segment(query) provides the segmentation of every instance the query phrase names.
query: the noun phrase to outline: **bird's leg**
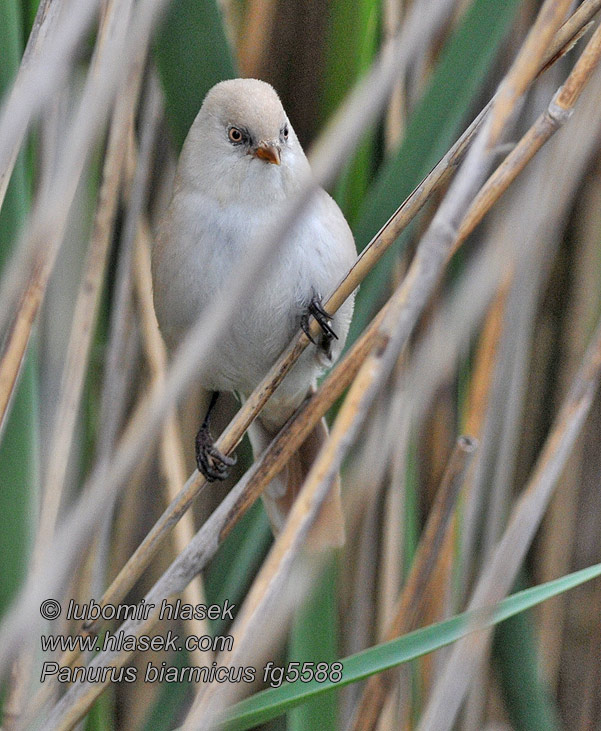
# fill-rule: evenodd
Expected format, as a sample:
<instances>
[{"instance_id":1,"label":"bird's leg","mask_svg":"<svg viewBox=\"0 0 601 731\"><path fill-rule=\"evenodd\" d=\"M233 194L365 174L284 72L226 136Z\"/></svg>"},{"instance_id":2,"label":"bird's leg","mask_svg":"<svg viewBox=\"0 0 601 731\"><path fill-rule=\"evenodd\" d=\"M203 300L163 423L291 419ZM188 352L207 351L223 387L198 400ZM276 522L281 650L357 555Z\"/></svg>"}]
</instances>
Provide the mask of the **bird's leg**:
<instances>
[{"instance_id":1,"label":"bird's leg","mask_svg":"<svg viewBox=\"0 0 601 731\"><path fill-rule=\"evenodd\" d=\"M215 390L212 394L209 406L205 417L196 437L195 444L195 451L197 467L200 473L210 482L217 480L224 480L229 476L228 468L232 466L236 463L236 458L227 456L221 453L214 445L214 441L211 435L209 426L211 413L219 397L219 392Z\"/></svg>"},{"instance_id":2,"label":"bird's leg","mask_svg":"<svg viewBox=\"0 0 601 731\"><path fill-rule=\"evenodd\" d=\"M315 295L311 300L306 310L301 319L301 327L311 342L317 345L316 340L311 336L309 319L312 315L318 323L322 331L321 341L318 345L324 351L326 355L330 356L331 346L332 339L339 339L330 324L332 317L322 306L321 298Z\"/></svg>"}]
</instances>

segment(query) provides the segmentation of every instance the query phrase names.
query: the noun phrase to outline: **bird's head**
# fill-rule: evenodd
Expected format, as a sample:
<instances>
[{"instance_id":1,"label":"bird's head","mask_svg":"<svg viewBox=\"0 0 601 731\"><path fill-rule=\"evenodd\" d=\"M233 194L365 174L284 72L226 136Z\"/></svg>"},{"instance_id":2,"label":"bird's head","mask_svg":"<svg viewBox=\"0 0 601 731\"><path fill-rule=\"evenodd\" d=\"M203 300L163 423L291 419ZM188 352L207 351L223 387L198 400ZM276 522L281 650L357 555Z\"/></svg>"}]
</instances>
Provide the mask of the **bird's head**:
<instances>
[{"instance_id":1,"label":"bird's head","mask_svg":"<svg viewBox=\"0 0 601 731\"><path fill-rule=\"evenodd\" d=\"M181 157L180 172L191 183L221 200L261 199L266 202L282 200L297 190L308 173L308 163L276 92L269 84L255 79L235 79L218 83L208 93L187 138Z\"/></svg>"}]
</instances>

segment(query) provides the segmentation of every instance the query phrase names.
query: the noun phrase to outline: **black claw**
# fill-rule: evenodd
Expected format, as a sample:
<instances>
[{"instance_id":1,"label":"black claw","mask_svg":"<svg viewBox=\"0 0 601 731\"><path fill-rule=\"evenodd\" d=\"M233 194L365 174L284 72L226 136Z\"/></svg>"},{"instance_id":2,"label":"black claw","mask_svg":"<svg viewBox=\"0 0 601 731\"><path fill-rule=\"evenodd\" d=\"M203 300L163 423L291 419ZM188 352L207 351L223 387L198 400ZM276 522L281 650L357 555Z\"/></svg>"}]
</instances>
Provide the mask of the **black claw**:
<instances>
[{"instance_id":1,"label":"black claw","mask_svg":"<svg viewBox=\"0 0 601 731\"><path fill-rule=\"evenodd\" d=\"M313 344L317 345L316 341L312 335L310 329L310 324L309 322L310 314L308 310L301 316L301 327L304 332L308 338Z\"/></svg>"},{"instance_id":2,"label":"black claw","mask_svg":"<svg viewBox=\"0 0 601 731\"><path fill-rule=\"evenodd\" d=\"M210 482L218 480L225 480L229 474L228 468L236 464L237 458L235 456L230 457L223 454L214 446L214 442L209 430L210 416L212 411L218 399L219 393L215 391L212 395L208 409L203 423L198 432L195 442L195 452L197 467L200 473Z\"/></svg>"},{"instance_id":3,"label":"black claw","mask_svg":"<svg viewBox=\"0 0 601 731\"><path fill-rule=\"evenodd\" d=\"M318 323L322 331L322 341L319 345L323 349L325 353L329 355L331 349L330 344L333 339L338 339L338 336L329 323L333 318L323 307L319 297L314 296L311 300L307 309L301 319L301 327L311 342L316 345L317 344L310 331L309 319L312 315Z\"/></svg>"},{"instance_id":4,"label":"black claw","mask_svg":"<svg viewBox=\"0 0 601 731\"><path fill-rule=\"evenodd\" d=\"M237 458L234 456L230 457L221 453L214 445L213 440L207 427L204 423L196 436L195 447L197 468L209 482L225 480L229 474L229 468L236 464Z\"/></svg>"}]
</instances>

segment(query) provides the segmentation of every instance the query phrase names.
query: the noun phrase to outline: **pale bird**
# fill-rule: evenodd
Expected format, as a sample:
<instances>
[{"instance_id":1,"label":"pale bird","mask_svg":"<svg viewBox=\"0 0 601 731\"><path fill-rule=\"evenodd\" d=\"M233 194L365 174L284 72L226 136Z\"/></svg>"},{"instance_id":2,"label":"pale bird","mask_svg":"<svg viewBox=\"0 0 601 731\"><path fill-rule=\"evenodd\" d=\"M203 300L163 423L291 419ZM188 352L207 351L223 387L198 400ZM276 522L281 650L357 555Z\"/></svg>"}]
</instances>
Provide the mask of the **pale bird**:
<instances>
[{"instance_id":1,"label":"pale bird","mask_svg":"<svg viewBox=\"0 0 601 731\"><path fill-rule=\"evenodd\" d=\"M222 294L234 267L281 213L286 202L298 193L310 174L309 164L276 92L268 83L253 79L237 79L220 82L209 91L184 143L177 168L173 195L159 231L152 258L155 309L163 336L171 349L176 346L209 302ZM347 335L354 305L351 296L331 318L321 305L356 259L356 250L352 233L336 202L320 188L305 213L301 216L271 262L263 280L257 284L248 303L214 345L200 373L200 384L214 395L195 442L198 468L209 480L224 479L234 460L216 451L209 430L209 414L220 391L234 391L244 400L252 391L301 327L307 331L310 314L316 318L322 328L319 342L308 347L249 429L255 459L313 389L318 376L339 357ZM270 484L262 497L274 531L279 531L328 431L321 420L286 467ZM345 535L338 478L324 504L309 540L317 546L342 544Z\"/></svg>"}]
</instances>

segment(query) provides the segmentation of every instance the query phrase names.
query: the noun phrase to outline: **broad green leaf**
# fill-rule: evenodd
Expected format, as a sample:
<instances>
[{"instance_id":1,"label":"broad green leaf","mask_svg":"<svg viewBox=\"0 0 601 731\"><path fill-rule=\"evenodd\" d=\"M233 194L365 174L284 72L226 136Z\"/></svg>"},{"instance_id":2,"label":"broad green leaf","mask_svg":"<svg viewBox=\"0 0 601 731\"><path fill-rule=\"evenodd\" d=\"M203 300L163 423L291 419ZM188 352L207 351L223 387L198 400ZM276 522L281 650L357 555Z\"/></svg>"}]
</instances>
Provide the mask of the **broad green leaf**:
<instances>
[{"instance_id":1,"label":"broad green leaf","mask_svg":"<svg viewBox=\"0 0 601 731\"><path fill-rule=\"evenodd\" d=\"M151 708L142 727L145 731L170 731L173 727L174 720L180 715L181 709L186 703L190 688L190 683L163 683L158 693L157 700ZM187 653L183 651L174 654L169 660L169 666L182 668L190 665Z\"/></svg>"},{"instance_id":2,"label":"broad green leaf","mask_svg":"<svg viewBox=\"0 0 601 731\"><path fill-rule=\"evenodd\" d=\"M25 574L32 541L36 516L39 450L38 395L39 379L35 341L32 337L3 431L0 435L0 554L0 617L15 596ZM27 156L22 151L16 162L0 214L0 272L2 272L11 255L30 206L31 192L31 172L28 168ZM3 0L0 5L0 98L7 93L16 74L23 49L23 21L20 3L16 0Z\"/></svg>"},{"instance_id":3,"label":"broad green leaf","mask_svg":"<svg viewBox=\"0 0 601 731\"><path fill-rule=\"evenodd\" d=\"M208 90L217 82L235 76L235 66L226 36L218 4L213 0L173 0L170 4L155 44L155 55L165 95L167 120L176 146L181 146Z\"/></svg>"},{"instance_id":4,"label":"broad green leaf","mask_svg":"<svg viewBox=\"0 0 601 731\"><path fill-rule=\"evenodd\" d=\"M222 604L226 601L239 605L263 560L271 543L272 535L268 520L261 501L257 501L235 526L230 534L219 549L206 574L205 586L208 602ZM223 633L226 629L220 621L211 622L212 631L216 634Z\"/></svg>"},{"instance_id":5,"label":"broad green leaf","mask_svg":"<svg viewBox=\"0 0 601 731\"><path fill-rule=\"evenodd\" d=\"M114 727L115 723L114 716L115 696L114 688L109 687L96 701L85 718L85 731L111 731Z\"/></svg>"},{"instance_id":6,"label":"broad green leaf","mask_svg":"<svg viewBox=\"0 0 601 731\"><path fill-rule=\"evenodd\" d=\"M28 173L26 166L25 156L21 154L16 164L1 212L0 227L0 271L10 257L17 233L22 225L29 208L30 196ZM0 5L0 100L10 89L19 65L23 49L23 24L19 0L4 0Z\"/></svg>"},{"instance_id":7,"label":"broad green leaf","mask_svg":"<svg viewBox=\"0 0 601 731\"><path fill-rule=\"evenodd\" d=\"M337 592L337 563L333 558L324 571L320 580L311 595L298 612L292 631L289 652L289 661L299 662L300 669L305 661L315 663L317 657L320 662L334 662L338 656L337 639L338 635ZM325 731L339 729L338 718L337 699L334 694L323 694L293 709L289 714L288 727L289 731L311 731L316 728Z\"/></svg>"},{"instance_id":8,"label":"broad green leaf","mask_svg":"<svg viewBox=\"0 0 601 731\"><path fill-rule=\"evenodd\" d=\"M337 682L332 681L285 684L279 687L262 691L235 705L231 710L224 727L229 731L241 731L274 718L293 707L319 694L327 693L422 656L455 642L475 630L493 626L550 598L558 595L601 575L601 563L552 581L517 593L507 598L490 610L475 612L465 612L445 621L414 631L397 639L368 649L340 661L344 668L342 679Z\"/></svg>"},{"instance_id":9,"label":"broad green leaf","mask_svg":"<svg viewBox=\"0 0 601 731\"><path fill-rule=\"evenodd\" d=\"M499 671L500 683L506 703L505 704L513 726L523 731L555 731L562 728L552 694L542 675L532 612L523 612L500 624L495 630L492 653L495 664ZM525 586L526 582L523 573L517 585Z\"/></svg>"},{"instance_id":10,"label":"broad green leaf","mask_svg":"<svg viewBox=\"0 0 601 731\"><path fill-rule=\"evenodd\" d=\"M345 0L333 0L330 10L330 20L325 48L325 62L322 103L322 115L325 120L331 116L354 85L369 68L378 50L377 39L380 4L377 0L360 0L351 4ZM337 181L333 195L347 218L352 224L372 177L376 145L375 129L370 129L365 133L352 158L348 160Z\"/></svg>"},{"instance_id":11,"label":"broad green leaf","mask_svg":"<svg viewBox=\"0 0 601 731\"><path fill-rule=\"evenodd\" d=\"M0 585L0 616L11 601L23 577L29 552L35 515L38 454L38 377L35 343L31 343L26 357L20 379L13 397L0 445L0 571L2 578ZM30 175L25 154L21 153L17 160L0 214L0 273L9 260L30 205ZM18 68L23 48L21 7L17 0L6 0L0 4L0 95L7 93Z\"/></svg>"},{"instance_id":12,"label":"broad green leaf","mask_svg":"<svg viewBox=\"0 0 601 731\"><path fill-rule=\"evenodd\" d=\"M364 199L354 231L358 247L361 251L401 203L436 164L456 139L469 116L477 94L483 86L500 46L510 27L519 3L515 0L499 3L494 0L474 0L445 46L425 92L409 119L404 139L397 153L382 168ZM388 290L392 265L400 249L408 239L404 235L387 253L366 279L359 290L355 312L347 345L352 343L368 322L374 309Z\"/></svg>"},{"instance_id":13,"label":"broad green leaf","mask_svg":"<svg viewBox=\"0 0 601 731\"><path fill-rule=\"evenodd\" d=\"M226 599L237 606L241 603L249 586L266 554L272 538L271 531L262 503L258 500L241 519L221 546L204 577L207 603L223 605ZM167 683L161 690L144 726L149 731L158 731L171 729L180 709L186 702L190 689L190 683ZM210 629L214 636L226 633L228 629L222 619L210 621ZM182 668L190 665L187 653L183 651L175 654L172 664ZM243 452L242 461L247 456Z\"/></svg>"}]
</instances>

